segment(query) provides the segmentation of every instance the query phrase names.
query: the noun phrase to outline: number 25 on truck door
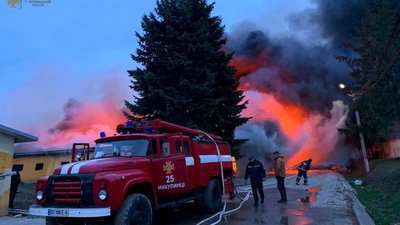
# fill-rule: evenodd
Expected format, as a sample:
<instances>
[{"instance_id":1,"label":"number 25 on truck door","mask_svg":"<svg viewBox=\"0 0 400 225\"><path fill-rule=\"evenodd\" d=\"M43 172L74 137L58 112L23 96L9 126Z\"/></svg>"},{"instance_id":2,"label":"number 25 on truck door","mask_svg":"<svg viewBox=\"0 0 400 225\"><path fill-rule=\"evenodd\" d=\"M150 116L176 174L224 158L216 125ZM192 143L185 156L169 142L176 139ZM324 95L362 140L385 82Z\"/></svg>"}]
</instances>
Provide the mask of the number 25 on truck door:
<instances>
[{"instance_id":1,"label":"number 25 on truck door","mask_svg":"<svg viewBox=\"0 0 400 225\"><path fill-rule=\"evenodd\" d=\"M167 175L166 178L166 183L173 183L174 181L174 175Z\"/></svg>"}]
</instances>

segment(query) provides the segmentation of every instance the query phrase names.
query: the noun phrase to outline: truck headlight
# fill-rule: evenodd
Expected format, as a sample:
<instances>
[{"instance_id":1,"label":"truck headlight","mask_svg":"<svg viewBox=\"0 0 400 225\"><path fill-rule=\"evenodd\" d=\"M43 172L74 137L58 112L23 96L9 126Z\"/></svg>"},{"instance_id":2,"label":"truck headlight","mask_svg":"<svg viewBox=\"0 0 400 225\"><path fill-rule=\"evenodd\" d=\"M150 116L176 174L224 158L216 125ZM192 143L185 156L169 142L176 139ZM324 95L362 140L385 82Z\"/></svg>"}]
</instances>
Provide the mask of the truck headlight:
<instances>
[{"instance_id":1,"label":"truck headlight","mask_svg":"<svg viewBox=\"0 0 400 225\"><path fill-rule=\"evenodd\" d=\"M43 192L44 191L40 190L36 192L36 198L39 202L40 201L43 199Z\"/></svg>"},{"instance_id":2,"label":"truck headlight","mask_svg":"<svg viewBox=\"0 0 400 225\"><path fill-rule=\"evenodd\" d=\"M101 189L98 194L98 198L102 201L106 200L107 196L108 192L107 194L107 190L103 189Z\"/></svg>"}]
</instances>

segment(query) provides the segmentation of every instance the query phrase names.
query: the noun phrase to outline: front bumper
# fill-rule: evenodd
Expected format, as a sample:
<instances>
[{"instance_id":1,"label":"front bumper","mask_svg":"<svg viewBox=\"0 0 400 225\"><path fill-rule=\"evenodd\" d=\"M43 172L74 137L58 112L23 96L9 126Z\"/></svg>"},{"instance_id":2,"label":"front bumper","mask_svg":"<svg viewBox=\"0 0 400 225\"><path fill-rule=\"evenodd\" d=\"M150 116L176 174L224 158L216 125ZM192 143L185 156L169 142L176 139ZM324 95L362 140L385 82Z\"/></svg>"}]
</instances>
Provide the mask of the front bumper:
<instances>
[{"instance_id":1,"label":"front bumper","mask_svg":"<svg viewBox=\"0 0 400 225\"><path fill-rule=\"evenodd\" d=\"M38 216L55 217L66 217L85 218L104 217L109 216L111 215L111 211L110 207L95 207L79 208L57 207L44 207L36 205L31 205L29 209L29 214L32 215Z\"/></svg>"}]
</instances>

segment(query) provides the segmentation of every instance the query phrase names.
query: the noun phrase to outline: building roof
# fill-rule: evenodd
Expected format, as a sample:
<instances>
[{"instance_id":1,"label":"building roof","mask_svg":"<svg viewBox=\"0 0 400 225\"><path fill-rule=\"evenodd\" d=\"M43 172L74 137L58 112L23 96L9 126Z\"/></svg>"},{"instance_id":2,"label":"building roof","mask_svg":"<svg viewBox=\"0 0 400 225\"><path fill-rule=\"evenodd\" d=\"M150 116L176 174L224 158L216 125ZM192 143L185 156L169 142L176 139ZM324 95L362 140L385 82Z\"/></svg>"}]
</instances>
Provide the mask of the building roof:
<instances>
[{"instance_id":1,"label":"building roof","mask_svg":"<svg viewBox=\"0 0 400 225\"><path fill-rule=\"evenodd\" d=\"M38 139L38 137L22 132L8 127L0 124L0 134L2 134L13 137L16 144L17 143L28 142L37 141Z\"/></svg>"},{"instance_id":2,"label":"building roof","mask_svg":"<svg viewBox=\"0 0 400 225\"><path fill-rule=\"evenodd\" d=\"M14 152L14 157L18 157L41 156L49 156L62 155L66 155L71 154L71 149L65 149L51 150L47 150L43 149L41 150L37 150L18 152ZM89 148L89 152L94 152L94 147L90 147L92 148Z\"/></svg>"},{"instance_id":3,"label":"building roof","mask_svg":"<svg viewBox=\"0 0 400 225\"><path fill-rule=\"evenodd\" d=\"M71 153L71 150L69 149L62 149L58 150L41 150L25 152L14 152L14 157L34 156L44 156L48 155L52 156L57 155L67 155Z\"/></svg>"}]
</instances>

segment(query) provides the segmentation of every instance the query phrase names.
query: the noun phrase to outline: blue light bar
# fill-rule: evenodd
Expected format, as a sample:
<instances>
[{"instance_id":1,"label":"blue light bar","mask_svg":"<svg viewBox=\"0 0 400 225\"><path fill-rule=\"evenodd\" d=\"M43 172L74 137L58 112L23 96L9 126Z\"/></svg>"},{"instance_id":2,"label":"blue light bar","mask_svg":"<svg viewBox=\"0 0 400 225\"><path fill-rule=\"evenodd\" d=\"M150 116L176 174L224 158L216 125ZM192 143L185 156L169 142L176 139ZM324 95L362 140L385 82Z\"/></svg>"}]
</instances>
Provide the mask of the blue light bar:
<instances>
[{"instance_id":1,"label":"blue light bar","mask_svg":"<svg viewBox=\"0 0 400 225\"><path fill-rule=\"evenodd\" d=\"M152 134L153 132L153 131L152 127L148 126L149 127L146 127L145 131L147 132L145 133Z\"/></svg>"},{"instance_id":2,"label":"blue light bar","mask_svg":"<svg viewBox=\"0 0 400 225\"><path fill-rule=\"evenodd\" d=\"M127 121L126 123L126 127L129 128L133 127L133 125L132 121Z\"/></svg>"},{"instance_id":3,"label":"blue light bar","mask_svg":"<svg viewBox=\"0 0 400 225\"><path fill-rule=\"evenodd\" d=\"M103 131L100 132L100 137L103 138L107 137L106 136L105 132Z\"/></svg>"}]
</instances>

